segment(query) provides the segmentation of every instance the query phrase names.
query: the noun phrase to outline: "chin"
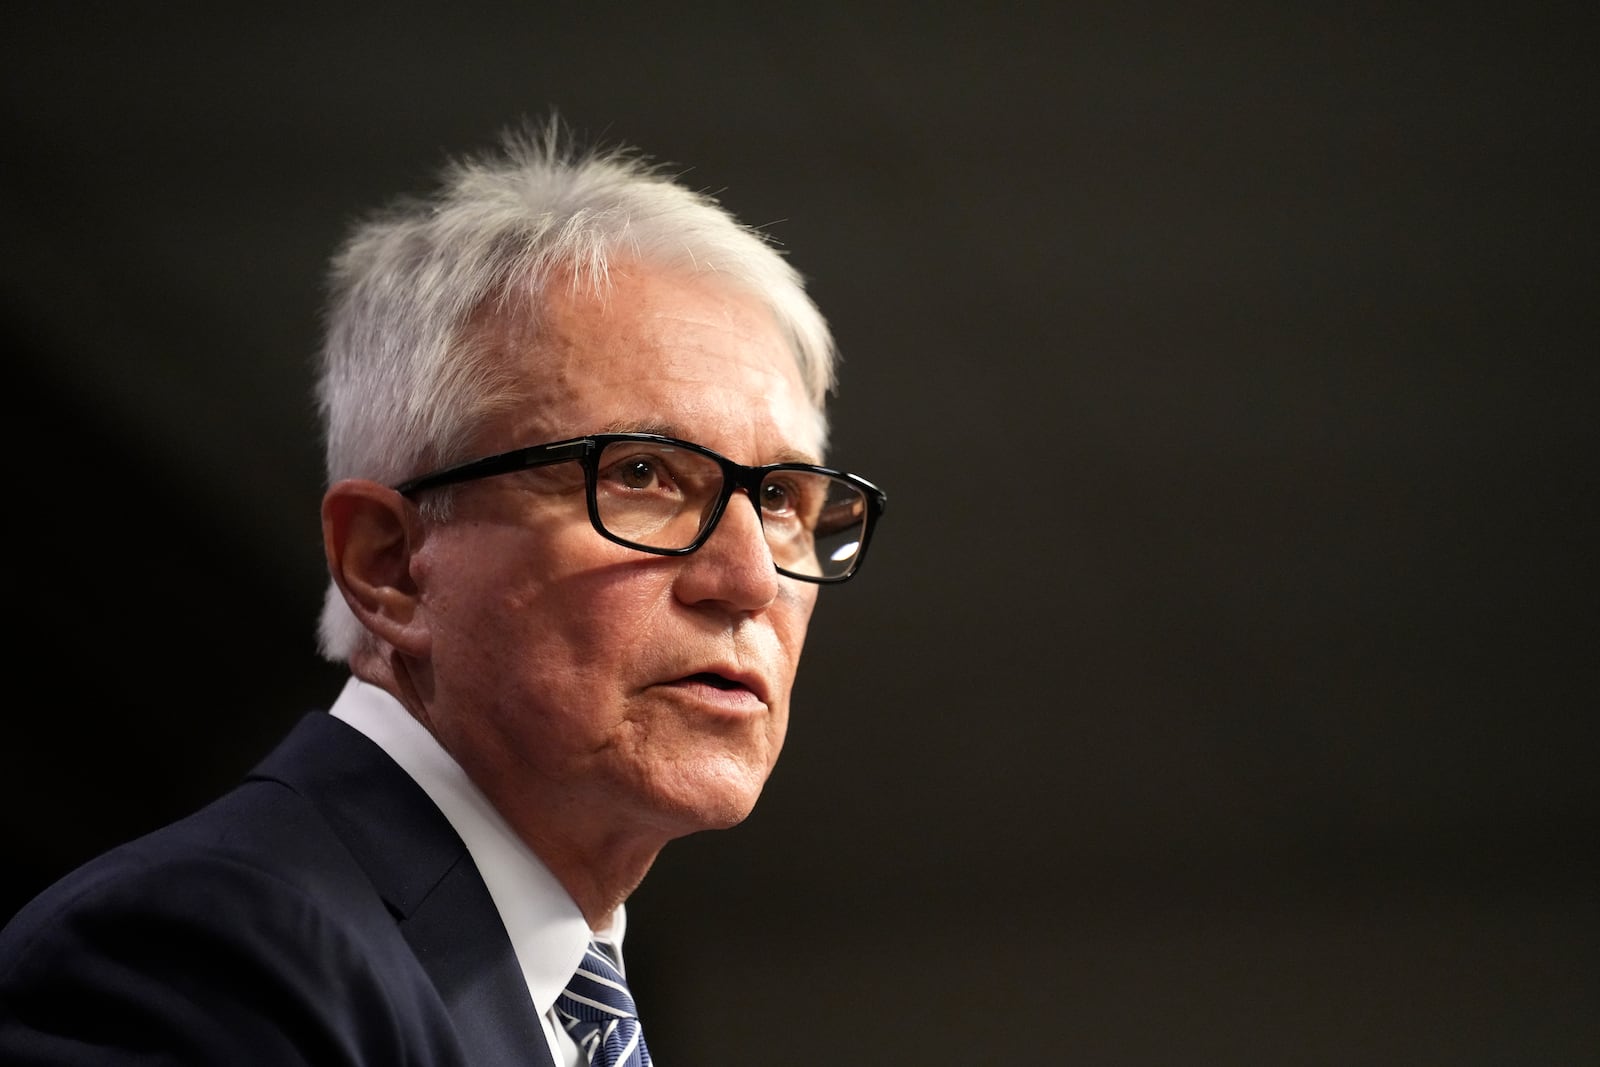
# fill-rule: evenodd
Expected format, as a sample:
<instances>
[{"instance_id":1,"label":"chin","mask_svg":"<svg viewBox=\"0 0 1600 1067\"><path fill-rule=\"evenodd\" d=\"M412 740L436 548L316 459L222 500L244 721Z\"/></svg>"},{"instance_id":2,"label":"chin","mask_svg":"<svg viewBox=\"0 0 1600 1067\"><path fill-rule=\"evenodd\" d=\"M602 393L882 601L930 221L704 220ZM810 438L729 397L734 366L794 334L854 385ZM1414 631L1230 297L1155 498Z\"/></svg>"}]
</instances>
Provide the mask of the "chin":
<instances>
[{"instance_id":1,"label":"chin","mask_svg":"<svg viewBox=\"0 0 1600 1067\"><path fill-rule=\"evenodd\" d=\"M679 836L706 830L726 829L740 824L751 814L761 793L766 777L764 773L758 777L746 773L736 775L694 776L676 779L669 791L658 795L658 809L671 821L681 825Z\"/></svg>"}]
</instances>

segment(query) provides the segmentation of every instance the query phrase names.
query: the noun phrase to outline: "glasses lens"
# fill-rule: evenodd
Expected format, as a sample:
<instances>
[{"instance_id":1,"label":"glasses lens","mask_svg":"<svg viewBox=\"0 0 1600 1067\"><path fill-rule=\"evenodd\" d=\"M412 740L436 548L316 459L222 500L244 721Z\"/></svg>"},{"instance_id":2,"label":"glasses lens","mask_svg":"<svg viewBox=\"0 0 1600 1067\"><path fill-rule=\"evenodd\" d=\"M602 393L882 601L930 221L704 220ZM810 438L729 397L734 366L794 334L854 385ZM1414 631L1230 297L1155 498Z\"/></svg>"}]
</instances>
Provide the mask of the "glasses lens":
<instances>
[{"instance_id":1,"label":"glasses lens","mask_svg":"<svg viewBox=\"0 0 1600 1067\"><path fill-rule=\"evenodd\" d=\"M832 580L847 576L854 570L863 546L868 509L865 494L846 480L809 470L781 469L767 473L760 486L761 515L766 539L779 569L796 576Z\"/></svg>"},{"instance_id":2,"label":"glasses lens","mask_svg":"<svg viewBox=\"0 0 1600 1067\"><path fill-rule=\"evenodd\" d=\"M696 543L722 496L724 475L718 460L694 450L659 441L628 439L608 442L597 457L594 499L599 522L610 536L638 547L678 552ZM865 493L848 481L810 469L778 468L764 474L757 494L763 532L777 568L792 576L826 581L843 579L853 573L863 549L869 508Z\"/></svg>"},{"instance_id":3,"label":"glasses lens","mask_svg":"<svg viewBox=\"0 0 1600 1067\"><path fill-rule=\"evenodd\" d=\"M693 544L719 497L724 479L718 462L697 452L654 441L625 440L608 443L598 457L595 484L595 503L601 523L612 536L646 547L678 551Z\"/></svg>"}]
</instances>

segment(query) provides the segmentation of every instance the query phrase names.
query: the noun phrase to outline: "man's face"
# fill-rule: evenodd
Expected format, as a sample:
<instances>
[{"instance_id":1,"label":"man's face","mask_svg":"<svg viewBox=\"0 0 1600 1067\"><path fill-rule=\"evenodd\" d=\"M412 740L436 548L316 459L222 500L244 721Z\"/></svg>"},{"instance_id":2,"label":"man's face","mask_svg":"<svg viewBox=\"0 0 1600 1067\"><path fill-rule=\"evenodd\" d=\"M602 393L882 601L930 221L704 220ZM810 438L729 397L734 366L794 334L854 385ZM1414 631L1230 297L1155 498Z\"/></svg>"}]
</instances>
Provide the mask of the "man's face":
<instances>
[{"instance_id":1,"label":"man's face","mask_svg":"<svg viewBox=\"0 0 1600 1067\"><path fill-rule=\"evenodd\" d=\"M412 565L431 633L431 656L422 674L430 728L535 848L624 848L736 823L751 811L784 741L793 681L818 587L777 575L750 500L736 493L708 543L686 558L649 555L602 539L587 519L581 464L574 462L462 485L451 521L431 527ZM526 400L485 430L477 455L605 431L647 431L695 441L747 465L820 457L815 420L792 355L772 316L753 299L710 282L644 268L628 268L605 295L557 297L536 346L509 317L483 324L482 340L496 346L525 385ZM558 826L564 840L539 840Z\"/></svg>"}]
</instances>

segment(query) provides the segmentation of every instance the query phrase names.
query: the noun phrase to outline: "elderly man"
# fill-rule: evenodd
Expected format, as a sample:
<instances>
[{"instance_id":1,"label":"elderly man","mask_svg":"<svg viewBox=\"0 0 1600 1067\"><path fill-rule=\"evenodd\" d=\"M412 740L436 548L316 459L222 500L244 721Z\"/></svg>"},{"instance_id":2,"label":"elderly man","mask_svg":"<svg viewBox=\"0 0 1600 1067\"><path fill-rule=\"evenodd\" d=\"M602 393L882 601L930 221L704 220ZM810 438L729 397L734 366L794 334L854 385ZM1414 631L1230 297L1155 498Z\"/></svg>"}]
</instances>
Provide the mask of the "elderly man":
<instances>
[{"instance_id":1,"label":"elderly man","mask_svg":"<svg viewBox=\"0 0 1600 1067\"><path fill-rule=\"evenodd\" d=\"M784 740L798 659L820 585L848 580L860 566L885 497L863 478L821 466L834 359L832 337L792 268L759 236L626 150L576 151L553 127L510 136L495 153L454 163L432 198L404 203L359 225L335 261L319 394L330 475L321 520L331 583L321 625L322 649L352 673L329 713L309 714L239 787L191 817L94 860L33 901L0 935L0 1060L8 1064L649 1064L649 1052L620 966L625 901L673 837L739 823L755 804Z\"/></svg>"}]
</instances>

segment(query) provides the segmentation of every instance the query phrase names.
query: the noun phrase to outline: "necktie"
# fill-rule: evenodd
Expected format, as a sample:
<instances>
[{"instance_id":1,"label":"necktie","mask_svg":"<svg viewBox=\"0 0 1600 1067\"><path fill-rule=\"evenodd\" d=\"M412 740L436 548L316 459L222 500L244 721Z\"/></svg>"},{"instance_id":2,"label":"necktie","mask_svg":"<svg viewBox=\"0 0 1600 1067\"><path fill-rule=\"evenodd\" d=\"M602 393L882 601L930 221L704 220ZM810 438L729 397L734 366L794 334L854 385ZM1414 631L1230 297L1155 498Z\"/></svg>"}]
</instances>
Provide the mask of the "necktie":
<instances>
[{"instance_id":1,"label":"necktie","mask_svg":"<svg viewBox=\"0 0 1600 1067\"><path fill-rule=\"evenodd\" d=\"M556 1002L558 1015L589 1063L595 1067L651 1067L651 1060L643 1039L633 999L612 958L596 942L591 942L576 972Z\"/></svg>"}]
</instances>

